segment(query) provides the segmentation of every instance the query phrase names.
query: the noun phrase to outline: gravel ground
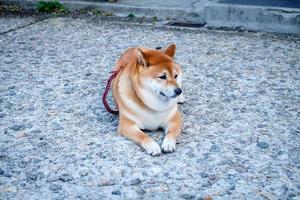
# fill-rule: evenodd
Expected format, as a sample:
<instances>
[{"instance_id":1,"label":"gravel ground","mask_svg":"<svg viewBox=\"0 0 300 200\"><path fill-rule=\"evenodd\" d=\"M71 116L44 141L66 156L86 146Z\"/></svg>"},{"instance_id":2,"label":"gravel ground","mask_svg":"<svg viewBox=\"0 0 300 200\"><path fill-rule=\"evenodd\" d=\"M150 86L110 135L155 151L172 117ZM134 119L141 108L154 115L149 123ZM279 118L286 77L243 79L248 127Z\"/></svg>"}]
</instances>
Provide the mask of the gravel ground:
<instances>
[{"instance_id":1,"label":"gravel ground","mask_svg":"<svg viewBox=\"0 0 300 200\"><path fill-rule=\"evenodd\" d=\"M294 199L300 199L300 112L300 72L300 42L299 37L294 36L236 32L197 30L181 30L159 27L154 27L94 18L79 18L59 17L44 20L0 35L0 199L178 199L201 199L208 195L215 199ZM181 107L184 120L184 129L178 141L176 152L155 157L148 156L140 147L116 134L118 118L106 112L101 102L101 95L104 89L106 80L117 58L126 48L138 45L144 45L149 47L164 46L173 42L178 46L176 61L182 65L184 72L184 90L186 101ZM6 19L3 15L0 19L1 26L6 29L31 22L31 18ZM162 131L148 133L161 145L163 137Z\"/></svg>"}]
</instances>

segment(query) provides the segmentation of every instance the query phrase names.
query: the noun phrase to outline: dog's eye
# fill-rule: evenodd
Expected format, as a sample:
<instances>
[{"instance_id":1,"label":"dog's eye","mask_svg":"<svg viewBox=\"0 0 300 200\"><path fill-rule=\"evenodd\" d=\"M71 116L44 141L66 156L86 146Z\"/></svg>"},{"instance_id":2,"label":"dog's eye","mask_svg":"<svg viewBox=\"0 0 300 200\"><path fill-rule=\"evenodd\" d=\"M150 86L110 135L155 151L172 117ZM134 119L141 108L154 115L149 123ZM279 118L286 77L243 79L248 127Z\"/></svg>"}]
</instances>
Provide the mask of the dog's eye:
<instances>
[{"instance_id":1,"label":"dog's eye","mask_svg":"<svg viewBox=\"0 0 300 200\"><path fill-rule=\"evenodd\" d=\"M174 77L176 79L178 77L177 73Z\"/></svg>"},{"instance_id":2,"label":"dog's eye","mask_svg":"<svg viewBox=\"0 0 300 200\"><path fill-rule=\"evenodd\" d=\"M165 74L161 76L158 77L161 79L165 80L167 78Z\"/></svg>"}]
</instances>

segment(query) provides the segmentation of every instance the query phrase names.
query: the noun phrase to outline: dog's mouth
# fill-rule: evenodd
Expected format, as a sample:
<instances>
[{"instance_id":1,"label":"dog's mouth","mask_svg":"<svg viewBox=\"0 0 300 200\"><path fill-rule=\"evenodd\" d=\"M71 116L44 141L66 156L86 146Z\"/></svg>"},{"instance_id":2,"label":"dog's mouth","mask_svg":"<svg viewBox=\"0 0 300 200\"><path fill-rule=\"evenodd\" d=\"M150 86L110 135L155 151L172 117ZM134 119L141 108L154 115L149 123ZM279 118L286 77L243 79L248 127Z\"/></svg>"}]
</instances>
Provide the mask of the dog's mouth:
<instances>
[{"instance_id":1,"label":"dog's mouth","mask_svg":"<svg viewBox=\"0 0 300 200\"><path fill-rule=\"evenodd\" d=\"M159 93L159 94L165 97L168 97L162 92Z\"/></svg>"},{"instance_id":2,"label":"dog's mouth","mask_svg":"<svg viewBox=\"0 0 300 200\"><path fill-rule=\"evenodd\" d=\"M160 95L167 98L176 98L178 96L176 94L172 96L168 96L162 92L159 92Z\"/></svg>"}]
</instances>

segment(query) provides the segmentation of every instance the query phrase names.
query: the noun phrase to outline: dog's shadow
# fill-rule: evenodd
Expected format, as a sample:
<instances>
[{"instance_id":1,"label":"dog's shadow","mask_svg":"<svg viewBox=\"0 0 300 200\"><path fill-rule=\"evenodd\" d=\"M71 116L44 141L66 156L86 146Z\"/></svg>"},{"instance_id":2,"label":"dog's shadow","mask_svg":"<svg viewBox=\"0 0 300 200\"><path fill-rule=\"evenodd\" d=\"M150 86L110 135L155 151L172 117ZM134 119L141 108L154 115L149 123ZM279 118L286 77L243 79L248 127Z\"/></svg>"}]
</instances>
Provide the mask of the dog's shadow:
<instances>
[{"instance_id":1,"label":"dog's shadow","mask_svg":"<svg viewBox=\"0 0 300 200\"><path fill-rule=\"evenodd\" d=\"M162 142L166 134L165 133L163 129L161 127L160 129L152 131L148 130L141 130L144 132L152 138L159 144L162 144Z\"/></svg>"}]
</instances>

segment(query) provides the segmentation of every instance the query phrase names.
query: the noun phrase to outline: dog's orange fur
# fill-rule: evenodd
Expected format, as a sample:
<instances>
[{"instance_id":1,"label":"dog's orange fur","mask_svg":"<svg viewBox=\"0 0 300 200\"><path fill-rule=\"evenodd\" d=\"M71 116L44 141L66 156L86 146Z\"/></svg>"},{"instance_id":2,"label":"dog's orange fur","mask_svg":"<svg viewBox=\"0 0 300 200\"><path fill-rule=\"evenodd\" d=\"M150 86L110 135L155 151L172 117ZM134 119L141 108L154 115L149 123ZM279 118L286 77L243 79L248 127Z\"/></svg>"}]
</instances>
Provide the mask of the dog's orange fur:
<instances>
[{"instance_id":1,"label":"dog's orange fur","mask_svg":"<svg viewBox=\"0 0 300 200\"><path fill-rule=\"evenodd\" d=\"M143 129L154 130L161 128L165 129L166 135L162 147L164 151L169 152L175 149L176 140L182 129L182 123L181 114L178 109L176 97L165 102L158 99L162 97L156 97L154 93L149 92L145 94L146 89L143 83L147 80L154 84L162 84L162 87L171 88L181 88L181 81L176 81L175 75L178 74L181 76L181 69L179 65L175 63L173 58L175 53L176 46L173 44L168 47L165 51L143 48L130 48L120 57L115 66L115 70L120 70L120 71L112 84L113 95L119 111L119 120L118 133L134 141L143 147L150 155L157 155L161 153L161 150L157 143L149 136L142 131ZM158 78L163 73L167 73L167 78L165 81Z\"/></svg>"}]
</instances>

